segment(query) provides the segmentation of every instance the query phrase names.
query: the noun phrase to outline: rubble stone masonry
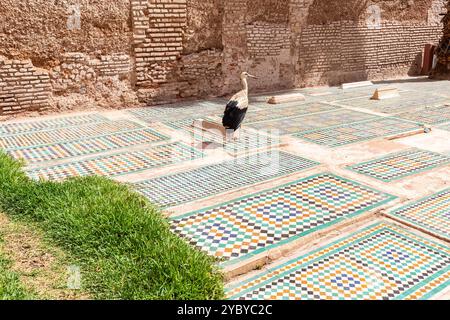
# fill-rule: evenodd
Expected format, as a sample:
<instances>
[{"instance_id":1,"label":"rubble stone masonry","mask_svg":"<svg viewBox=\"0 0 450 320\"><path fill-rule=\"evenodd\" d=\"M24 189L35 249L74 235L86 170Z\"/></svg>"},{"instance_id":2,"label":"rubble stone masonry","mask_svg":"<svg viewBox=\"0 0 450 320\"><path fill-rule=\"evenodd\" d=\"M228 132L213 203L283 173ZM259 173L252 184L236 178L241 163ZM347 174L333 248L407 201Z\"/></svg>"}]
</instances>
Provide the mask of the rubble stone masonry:
<instances>
[{"instance_id":1,"label":"rubble stone masonry","mask_svg":"<svg viewBox=\"0 0 450 320\"><path fill-rule=\"evenodd\" d=\"M441 13L445 12L446 0L228 0L120 0L110 3L91 0L64 0L49 3L43 0L30 0L27 7L8 0L0 0L5 17L0 22L0 115L51 108L52 97L84 93L86 87L103 89L110 79L144 103L151 104L175 101L180 99L227 95L239 88L239 75L244 69L260 77L251 83L251 91L269 90L374 79L380 79L419 74L422 51L425 43L437 43L442 36ZM68 20L73 24L78 20L71 16L79 10L80 27L69 28Z\"/></svg>"},{"instance_id":2,"label":"rubble stone masonry","mask_svg":"<svg viewBox=\"0 0 450 320\"><path fill-rule=\"evenodd\" d=\"M39 70L32 65L31 61L9 60L0 57L0 115L16 113L27 110L40 110L48 107L48 100L51 94L50 78L47 72L43 70Z\"/></svg>"},{"instance_id":3,"label":"rubble stone masonry","mask_svg":"<svg viewBox=\"0 0 450 320\"><path fill-rule=\"evenodd\" d=\"M67 53L62 56L62 63L50 71L50 76L53 90L59 92L64 92L70 90L77 90L87 83L99 81L103 77L128 77L131 71L131 61L129 56L124 54L117 54L105 56L101 56L99 59L90 57L82 53Z\"/></svg>"}]
</instances>

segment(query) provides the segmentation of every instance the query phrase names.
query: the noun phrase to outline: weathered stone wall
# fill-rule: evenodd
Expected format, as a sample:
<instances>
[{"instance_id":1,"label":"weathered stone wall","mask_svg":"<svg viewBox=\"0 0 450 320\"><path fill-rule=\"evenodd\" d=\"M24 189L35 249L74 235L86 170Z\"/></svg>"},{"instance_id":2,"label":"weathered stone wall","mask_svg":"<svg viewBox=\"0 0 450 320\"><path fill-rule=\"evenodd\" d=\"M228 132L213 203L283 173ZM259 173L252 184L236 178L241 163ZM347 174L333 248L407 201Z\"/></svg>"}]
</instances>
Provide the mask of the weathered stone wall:
<instances>
[{"instance_id":1,"label":"weathered stone wall","mask_svg":"<svg viewBox=\"0 0 450 320\"><path fill-rule=\"evenodd\" d=\"M397 23L383 23L379 29L369 30L366 26L349 22L337 22L327 26L319 26L315 25L306 27L301 33L300 52L299 62L300 66L301 85L311 85L319 83L331 84L335 85L344 82L371 79L380 79L402 75L417 75L421 68L421 55L424 44L431 42L438 43L440 36L440 27L421 25L404 25Z\"/></svg>"},{"instance_id":2,"label":"weathered stone wall","mask_svg":"<svg viewBox=\"0 0 450 320\"><path fill-rule=\"evenodd\" d=\"M117 108L125 105L124 101L136 103L132 86L134 68L133 51L131 46L132 32L129 0L104 1L100 0L28 0L24 1L0 0L0 59L14 61L15 68L26 70L38 67L39 79L30 79L28 74L18 71L13 74L9 73L0 73L0 95L12 95L5 90L10 87L25 85L46 86L39 89L26 88L29 100L15 94L15 98L0 99L0 115L25 111L38 111L64 108L68 109L99 105ZM46 82L43 84L33 84L37 80ZM30 99L35 91L34 99ZM21 69L21 64L27 67ZM118 87L124 89L118 91ZM16 87L13 91L19 91Z\"/></svg>"},{"instance_id":3,"label":"weathered stone wall","mask_svg":"<svg viewBox=\"0 0 450 320\"><path fill-rule=\"evenodd\" d=\"M227 1L225 21L234 25L230 27L224 26L224 35L223 39L225 54L224 68L228 74L224 85L225 91L235 90L239 84L238 79L238 70L245 69L257 74L260 79L256 82L252 82L252 87L260 90L277 89L324 84L334 85L345 82L412 75L417 75L420 69L422 51L425 44L430 42L436 43L442 34L439 15L442 11L444 0L376 0L372 1L354 0L258 0L254 1L233 0ZM247 34L242 32L244 26Z\"/></svg>"},{"instance_id":4,"label":"weathered stone wall","mask_svg":"<svg viewBox=\"0 0 450 320\"><path fill-rule=\"evenodd\" d=\"M120 0L109 2L101 0L29 0L20 2L13 0L0 0L0 55L2 61L0 76L0 114L29 110L73 108L86 104L117 108L136 104L138 99L142 102L153 104L187 98L226 95L239 88L239 75L244 69L260 77L250 83L252 90L268 90L401 76L417 74L420 69L421 55L425 43L436 43L442 35L441 16L445 0ZM22 85L26 86L24 92L19 92Z\"/></svg>"},{"instance_id":5,"label":"weathered stone wall","mask_svg":"<svg viewBox=\"0 0 450 320\"><path fill-rule=\"evenodd\" d=\"M149 103L163 101L172 101L181 98L219 94L222 75L222 39L221 35L222 17L222 1L211 0L133 0L131 2L134 32L134 48L136 60L136 85L140 99Z\"/></svg>"},{"instance_id":6,"label":"weathered stone wall","mask_svg":"<svg viewBox=\"0 0 450 320\"><path fill-rule=\"evenodd\" d=\"M281 52L277 59L270 57L264 60L252 61L251 69L258 70L272 68L272 78L276 78L278 87L305 86L324 84L334 85L344 82L412 75L416 75L420 72L421 56L424 44L431 42L436 43L441 35L440 15L445 0L388 1L378 0L373 1L351 0L291 0L283 6L290 8L287 25L291 36L290 59L286 59L286 54Z\"/></svg>"},{"instance_id":7,"label":"weathered stone wall","mask_svg":"<svg viewBox=\"0 0 450 320\"><path fill-rule=\"evenodd\" d=\"M289 29L286 25L280 24L281 25L257 22L255 24L247 25L247 43L249 56L252 58L261 58L280 55L283 49L290 49L291 41L291 34Z\"/></svg>"},{"instance_id":8,"label":"weathered stone wall","mask_svg":"<svg viewBox=\"0 0 450 320\"><path fill-rule=\"evenodd\" d=\"M47 73L43 70L39 70L33 66L30 60L23 61L19 60L9 60L0 57L0 115L11 114L21 112L27 110L40 110L49 107L49 98L51 94L51 90L50 79Z\"/></svg>"},{"instance_id":9,"label":"weathered stone wall","mask_svg":"<svg viewBox=\"0 0 450 320\"><path fill-rule=\"evenodd\" d=\"M61 65L57 66L50 70L49 74L52 81L52 87L55 92L66 92L72 90L78 91L84 86L89 83L94 83L100 81L102 78L120 76L119 77L127 78L131 70L131 65L130 56L123 54L115 54L106 56L102 56L98 59L91 58L87 55L82 53L70 53L62 55Z\"/></svg>"},{"instance_id":10,"label":"weathered stone wall","mask_svg":"<svg viewBox=\"0 0 450 320\"><path fill-rule=\"evenodd\" d=\"M16 59L31 59L34 65L41 67L56 66L59 62L61 53L76 52L95 54L131 53L130 41L132 33L131 26L129 0L116 0L112 1L96 0L0 0L0 55Z\"/></svg>"},{"instance_id":11,"label":"weathered stone wall","mask_svg":"<svg viewBox=\"0 0 450 320\"><path fill-rule=\"evenodd\" d=\"M432 76L440 78L449 79L450 77L450 1L448 1L444 12L445 14L442 19L443 25L443 36L440 42L436 52L438 56L437 66Z\"/></svg>"}]
</instances>

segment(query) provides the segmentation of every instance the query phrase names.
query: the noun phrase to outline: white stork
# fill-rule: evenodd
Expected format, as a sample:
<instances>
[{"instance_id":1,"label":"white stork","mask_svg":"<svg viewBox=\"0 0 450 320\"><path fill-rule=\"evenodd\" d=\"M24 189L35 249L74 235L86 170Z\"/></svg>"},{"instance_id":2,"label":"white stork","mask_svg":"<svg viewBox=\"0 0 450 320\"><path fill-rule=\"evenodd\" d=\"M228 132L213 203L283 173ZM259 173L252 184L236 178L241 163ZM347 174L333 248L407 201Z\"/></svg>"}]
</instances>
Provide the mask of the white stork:
<instances>
[{"instance_id":1,"label":"white stork","mask_svg":"<svg viewBox=\"0 0 450 320\"><path fill-rule=\"evenodd\" d=\"M247 78L258 78L246 72L243 72L240 77L243 89L234 95L227 104L225 109L223 118L222 123L224 127L228 132L232 131L233 134L240 128L243 121L247 112L249 104L248 93L248 85Z\"/></svg>"}]
</instances>

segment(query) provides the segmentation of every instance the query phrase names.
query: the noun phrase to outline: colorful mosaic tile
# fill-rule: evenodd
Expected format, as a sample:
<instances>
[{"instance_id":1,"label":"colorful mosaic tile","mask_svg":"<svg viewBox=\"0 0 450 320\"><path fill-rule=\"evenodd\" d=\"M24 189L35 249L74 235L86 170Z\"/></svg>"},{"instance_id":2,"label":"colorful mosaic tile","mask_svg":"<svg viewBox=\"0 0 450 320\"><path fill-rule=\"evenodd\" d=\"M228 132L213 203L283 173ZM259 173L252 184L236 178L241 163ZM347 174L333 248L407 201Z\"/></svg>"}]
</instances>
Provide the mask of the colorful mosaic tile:
<instances>
[{"instance_id":1,"label":"colorful mosaic tile","mask_svg":"<svg viewBox=\"0 0 450 320\"><path fill-rule=\"evenodd\" d=\"M271 107L265 108L261 110L249 110L244 121L245 124L264 121L270 121L276 119L286 118L323 112L336 110L341 108L339 107L328 104L322 103L316 102L318 103L312 103L302 104L294 103L283 105L271 105ZM220 116L224 115L222 113Z\"/></svg>"},{"instance_id":2,"label":"colorful mosaic tile","mask_svg":"<svg viewBox=\"0 0 450 320\"><path fill-rule=\"evenodd\" d=\"M431 90L434 94L438 94L445 97L450 98L450 86L448 82L446 82L448 83L442 86L433 86L431 89Z\"/></svg>"},{"instance_id":3,"label":"colorful mosaic tile","mask_svg":"<svg viewBox=\"0 0 450 320\"><path fill-rule=\"evenodd\" d=\"M17 159L24 159L28 164L80 156L109 151L122 148L146 144L159 141L168 140L169 138L158 133L150 129L140 129L138 130L125 132L99 137L89 138L79 141L70 142L24 148L8 151L10 155Z\"/></svg>"},{"instance_id":4,"label":"colorful mosaic tile","mask_svg":"<svg viewBox=\"0 0 450 320\"><path fill-rule=\"evenodd\" d=\"M370 97L378 86L374 85L370 86L348 89L344 90L338 87L311 88L303 89L302 90L308 97L308 99L313 98L317 98L323 101L329 101L327 102L363 97Z\"/></svg>"},{"instance_id":5,"label":"colorful mosaic tile","mask_svg":"<svg viewBox=\"0 0 450 320\"><path fill-rule=\"evenodd\" d=\"M278 120L254 123L247 125L254 129L267 131L273 134L278 133L282 135L298 133L320 128L325 128L345 124L362 121L370 119L379 118L378 116L366 113L343 109L337 111L327 112Z\"/></svg>"},{"instance_id":6,"label":"colorful mosaic tile","mask_svg":"<svg viewBox=\"0 0 450 320\"><path fill-rule=\"evenodd\" d=\"M342 89L339 87L330 87L317 90L316 88L307 89L308 100L312 98L313 99L320 101L336 103L345 105L345 102L349 100L358 99L363 101L367 101L372 97L375 90L381 87L385 87L385 85L375 84L374 85L354 88L346 89ZM402 88L398 88L400 92L403 93L407 91Z\"/></svg>"},{"instance_id":7,"label":"colorful mosaic tile","mask_svg":"<svg viewBox=\"0 0 450 320\"><path fill-rule=\"evenodd\" d=\"M102 116L98 114L92 114L90 115L85 115L66 117L29 122L15 123L0 124L0 136L13 134L34 132L39 131L48 130L79 125L100 122L104 122L108 120Z\"/></svg>"},{"instance_id":8,"label":"colorful mosaic tile","mask_svg":"<svg viewBox=\"0 0 450 320\"><path fill-rule=\"evenodd\" d=\"M444 106L440 106L432 108L425 108L419 109L415 112L408 112L397 115L397 117L407 120L409 120L426 124L438 124L448 122L450 122L450 105L446 105Z\"/></svg>"},{"instance_id":9,"label":"colorful mosaic tile","mask_svg":"<svg viewBox=\"0 0 450 320\"><path fill-rule=\"evenodd\" d=\"M257 110L266 108L281 107L294 104L291 102L283 103L275 105L271 104L268 103L268 100L274 96L273 92L272 94L266 94L250 95L249 98L249 106L251 110ZM312 99L308 101L304 100L295 102L295 104L300 105L306 104L312 101ZM225 101L225 106L227 102L228 101Z\"/></svg>"},{"instance_id":10,"label":"colorful mosaic tile","mask_svg":"<svg viewBox=\"0 0 450 320\"><path fill-rule=\"evenodd\" d=\"M230 299L250 300L255 299L266 300L408 300L429 299L450 286L450 249L446 246L425 239L394 225L379 223L364 229L348 237L262 273L246 281L229 288L227 293Z\"/></svg>"},{"instance_id":11,"label":"colorful mosaic tile","mask_svg":"<svg viewBox=\"0 0 450 320\"><path fill-rule=\"evenodd\" d=\"M429 94L446 96L450 98L450 82L448 81L434 81L424 82L422 79L420 82L416 83L412 83L408 84L408 83L401 84L401 86L405 89L411 90L415 92L418 92L422 94L425 93Z\"/></svg>"},{"instance_id":12,"label":"colorful mosaic tile","mask_svg":"<svg viewBox=\"0 0 450 320\"><path fill-rule=\"evenodd\" d=\"M439 129L446 130L446 131L450 131L450 123L448 124L446 124L439 127Z\"/></svg>"},{"instance_id":13,"label":"colorful mosaic tile","mask_svg":"<svg viewBox=\"0 0 450 320\"><path fill-rule=\"evenodd\" d=\"M437 235L447 240L450 240L450 189L448 189L414 202L394 211L389 212L388 216L406 223L423 230L434 235Z\"/></svg>"},{"instance_id":14,"label":"colorful mosaic tile","mask_svg":"<svg viewBox=\"0 0 450 320\"><path fill-rule=\"evenodd\" d=\"M204 198L242 187L252 185L297 172L316 166L318 163L287 153L274 150L273 152L257 154L236 159L229 161L202 167L193 170L160 177L136 184L135 185L136 190L148 198L154 203L156 203L163 207L175 206L184 203Z\"/></svg>"},{"instance_id":15,"label":"colorful mosaic tile","mask_svg":"<svg viewBox=\"0 0 450 320\"><path fill-rule=\"evenodd\" d=\"M212 134L207 133L207 132L200 136L195 136L195 145L202 144L207 144L212 142L221 148L226 152L235 155L245 152L251 152L249 151L264 149L264 150L276 148L280 146L281 142L278 138L258 133L245 130L241 130L240 137L236 140L232 140L225 142L220 136Z\"/></svg>"},{"instance_id":16,"label":"colorful mosaic tile","mask_svg":"<svg viewBox=\"0 0 450 320\"><path fill-rule=\"evenodd\" d=\"M71 177L78 176L100 175L101 176L116 176L138 172L149 169L159 167L166 166L185 161L192 160L202 157L202 153L181 143L171 143L166 145L155 146L143 151L124 152L111 155L94 158L36 169L28 169L27 172L30 177L34 179L39 179L60 180Z\"/></svg>"},{"instance_id":17,"label":"colorful mosaic tile","mask_svg":"<svg viewBox=\"0 0 450 320\"><path fill-rule=\"evenodd\" d=\"M339 103L342 101L346 101L346 100L358 98L363 99L370 99L377 87L375 86L367 86L369 87L364 87L344 90L340 89L337 93L331 94L333 95L324 96L321 98L325 101L333 102L337 102Z\"/></svg>"},{"instance_id":18,"label":"colorful mosaic tile","mask_svg":"<svg viewBox=\"0 0 450 320\"><path fill-rule=\"evenodd\" d=\"M249 95L249 104L250 110L270 109L295 105L301 106L302 105L309 104L314 101L320 102L321 100L312 96L307 96L305 100L301 101L291 102L287 102L276 104L276 105L268 103L268 100L272 98L277 93L267 94ZM295 90L296 93L300 93L305 94L300 90ZM225 104L226 106L226 101Z\"/></svg>"},{"instance_id":19,"label":"colorful mosaic tile","mask_svg":"<svg viewBox=\"0 0 450 320\"><path fill-rule=\"evenodd\" d=\"M90 137L97 137L112 134L119 132L143 128L143 126L131 121L124 120L122 121L110 121L73 127L64 128L23 134L19 134L0 137L0 147L9 150L24 148L32 146L39 146L64 142L86 139Z\"/></svg>"},{"instance_id":20,"label":"colorful mosaic tile","mask_svg":"<svg viewBox=\"0 0 450 320\"><path fill-rule=\"evenodd\" d=\"M187 132L192 132L195 130L193 126L194 121L200 119L198 118L186 118L184 119L168 121L164 121L163 124L173 129L180 130L189 131ZM209 120L211 119L207 117L201 119Z\"/></svg>"},{"instance_id":21,"label":"colorful mosaic tile","mask_svg":"<svg viewBox=\"0 0 450 320\"><path fill-rule=\"evenodd\" d=\"M449 98L430 94L425 94L422 92L407 92L401 93L401 97L383 100L372 100L367 97L352 99L338 102L340 104L353 107L370 109L370 110L394 115L395 114L403 113L414 110L419 108L442 105L449 101Z\"/></svg>"},{"instance_id":22,"label":"colorful mosaic tile","mask_svg":"<svg viewBox=\"0 0 450 320\"><path fill-rule=\"evenodd\" d=\"M196 146L201 146L210 144L214 144L216 149L220 148L229 153L235 155L243 152L261 149L271 149L280 146L281 142L277 137L273 137L260 133L243 129L240 131L240 137L236 140L225 141L223 136L220 134L215 134L193 127L192 124L195 119L182 119L184 120L173 121L165 123L164 124L175 129L184 131L190 138L191 145Z\"/></svg>"},{"instance_id":23,"label":"colorful mosaic tile","mask_svg":"<svg viewBox=\"0 0 450 320\"><path fill-rule=\"evenodd\" d=\"M443 166L450 163L450 157L425 150L412 149L402 152L396 153L380 158L366 162L350 166L348 168L358 173L383 181L388 182L399 179L440 166Z\"/></svg>"},{"instance_id":24,"label":"colorful mosaic tile","mask_svg":"<svg viewBox=\"0 0 450 320\"><path fill-rule=\"evenodd\" d=\"M395 118L388 117L386 118L376 119L350 124L323 129L314 130L307 132L296 134L294 136L313 143L330 147L335 147L373 139L420 130L422 127L420 124Z\"/></svg>"},{"instance_id":25,"label":"colorful mosaic tile","mask_svg":"<svg viewBox=\"0 0 450 320\"><path fill-rule=\"evenodd\" d=\"M172 228L176 233L185 238L193 245L211 255L225 261L223 265L233 264L257 254L300 238L308 234L312 233L368 211L396 198L362 185L331 174L321 174L304 179L269 190L243 197L233 201L209 208L190 213L172 220Z\"/></svg>"},{"instance_id":26,"label":"colorful mosaic tile","mask_svg":"<svg viewBox=\"0 0 450 320\"><path fill-rule=\"evenodd\" d=\"M304 88L298 89L299 92L306 95L312 95L333 93L334 94L342 93L344 91L343 90L337 87L306 87L308 88Z\"/></svg>"},{"instance_id":27,"label":"colorful mosaic tile","mask_svg":"<svg viewBox=\"0 0 450 320\"><path fill-rule=\"evenodd\" d=\"M226 105L226 101L219 101L192 102L188 105L184 104L179 104L162 107L151 107L136 109L132 109L127 112L138 118L148 122L158 122L162 121L164 122L182 120L188 118L198 119L199 118L204 118L205 116L214 115L224 110Z\"/></svg>"}]
</instances>

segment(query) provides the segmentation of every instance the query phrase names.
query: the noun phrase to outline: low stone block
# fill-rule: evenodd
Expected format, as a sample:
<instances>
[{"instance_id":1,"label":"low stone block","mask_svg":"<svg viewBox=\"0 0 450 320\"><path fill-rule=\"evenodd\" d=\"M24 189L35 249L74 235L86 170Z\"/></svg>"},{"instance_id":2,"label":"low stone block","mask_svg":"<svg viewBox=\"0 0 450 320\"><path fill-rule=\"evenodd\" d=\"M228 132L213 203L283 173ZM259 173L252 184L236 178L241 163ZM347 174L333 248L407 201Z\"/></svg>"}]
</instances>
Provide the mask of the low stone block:
<instances>
[{"instance_id":1,"label":"low stone block","mask_svg":"<svg viewBox=\"0 0 450 320\"><path fill-rule=\"evenodd\" d=\"M389 99L397 97L401 97L397 88L393 88L389 87L391 88L381 88L377 89L371 99L374 100L382 100Z\"/></svg>"},{"instance_id":2,"label":"low stone block","mask_svg":"<svg viewBox=\"0 0 450 320\"><path fill-rule=\"evenodd\" d=\"M359 82L347 83L342 84L342 88L343 90L355 88L370 86L371 86L374 84L370 81L363 81Z\"/></svg>"},{"instance_id":3,"label":"low stone block","mask_svg":"<svg viewBox=\"0 0 450 320\"><path fill-rule=\"evenodd\" d=\"M300 93L291 93L287 94L282 94L270 97L268 101L269 104L277 104L293 102L300 101L305 101L306 99L304 95Z\"/></svg>"},{"instance_id":4,"label":"low stone block","mask_svg":"<svg viewBox=\"0 0 450 320\"><path fill-rule=\"evenodd\" d=\"M195 128L206 131L212 132L217 134L218 133L223 136L226 136L227 133L225 128L224 128L222 124L202 119L198 119L194 121L192 126Z\"/></svg>"}]
</instances>

